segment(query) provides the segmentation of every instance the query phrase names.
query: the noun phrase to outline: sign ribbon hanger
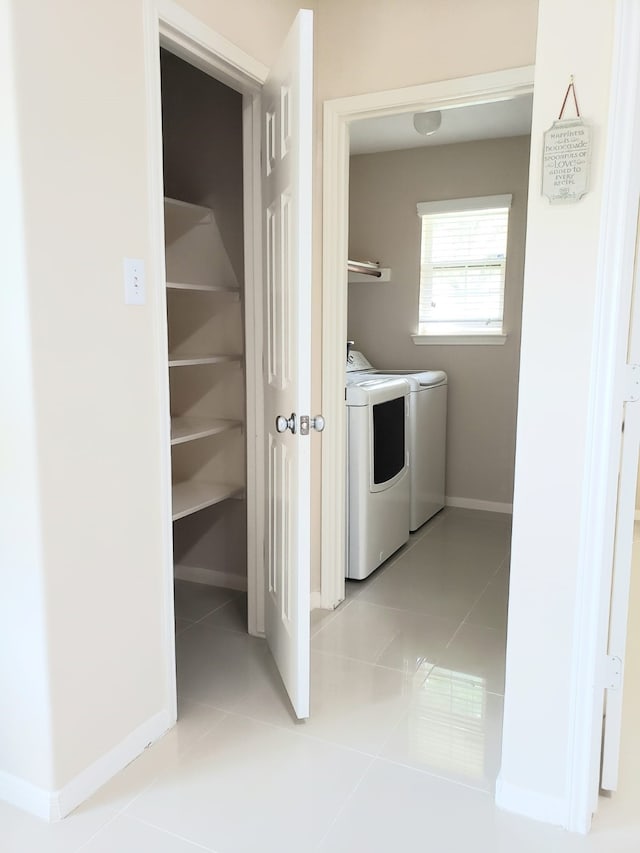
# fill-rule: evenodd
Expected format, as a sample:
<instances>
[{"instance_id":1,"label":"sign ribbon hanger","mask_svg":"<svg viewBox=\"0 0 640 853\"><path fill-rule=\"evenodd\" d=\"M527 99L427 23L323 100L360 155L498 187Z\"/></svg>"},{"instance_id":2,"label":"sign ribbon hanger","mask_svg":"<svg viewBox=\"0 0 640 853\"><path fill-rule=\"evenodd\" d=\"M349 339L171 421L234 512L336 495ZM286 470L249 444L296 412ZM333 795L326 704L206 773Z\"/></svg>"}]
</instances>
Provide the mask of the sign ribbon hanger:
<instances>
[{"instance_id":1,"label":"sign ribbon hanger","mask_svg":"<svg viewBox=\"0 0 640 853\"><path fill-rule=\"evenodd\" d=\"M568 97L570 92L572 92L577 117L580 118L580 112L577 100L575 87L574 82L574 76L570 74L570 81L566 91L559 115L557 120L561 120L567 103Z\"/></svg>"}]
</instances>

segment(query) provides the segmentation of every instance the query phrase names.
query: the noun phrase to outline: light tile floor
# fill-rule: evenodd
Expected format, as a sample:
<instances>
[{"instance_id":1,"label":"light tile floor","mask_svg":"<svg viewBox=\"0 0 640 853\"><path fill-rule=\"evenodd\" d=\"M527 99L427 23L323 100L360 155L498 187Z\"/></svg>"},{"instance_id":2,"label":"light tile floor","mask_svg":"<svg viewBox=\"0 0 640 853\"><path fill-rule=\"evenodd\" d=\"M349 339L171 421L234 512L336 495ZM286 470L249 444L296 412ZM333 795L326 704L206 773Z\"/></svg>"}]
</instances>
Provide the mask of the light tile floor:
<instances>
[{"instance_id":1,"label":"light tile floor","mask_svg":"<svg viewBox=\"0 0 640 853\"><path fill-rule=\"evenodd\" d=\"M625 853L640 850L640 783L640 738L633 724L640 706L640 677L627 679L621 792L603 804L590 837L581 837L497 811L491 797L500 761L508 575L509 519L500 515L447 509L411 538L399 554L363 583L347 582L347 600L334 612L317 611L312 614L312 718L304 724L294 720L264 641L246 635L246 598L238 593L181 582L176 583L176 622L180 718L177 726L64 821L50 826L0 804L0 850L4 853L195 853L202 850L218 853L365 853L434 851L492 853ZM640 605L633 644L640 659Z\"/></svg>"}]
</instances>

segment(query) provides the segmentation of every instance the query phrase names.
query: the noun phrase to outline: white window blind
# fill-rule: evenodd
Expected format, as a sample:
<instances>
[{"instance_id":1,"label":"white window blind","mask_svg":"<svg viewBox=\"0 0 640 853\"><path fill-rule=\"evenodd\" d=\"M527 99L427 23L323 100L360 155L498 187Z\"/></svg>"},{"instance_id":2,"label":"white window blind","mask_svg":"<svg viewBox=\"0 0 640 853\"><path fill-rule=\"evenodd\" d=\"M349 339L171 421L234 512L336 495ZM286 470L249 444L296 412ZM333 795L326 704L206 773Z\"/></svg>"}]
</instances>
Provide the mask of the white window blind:
<instances>
[{"instance_id":1,"label":"white window blind","mask_svg":"<svg viewBox=\"0 0 640 853\"><path fill-rule=\"evenodd\" d=\"M511 195L423 203L417 204L422 223L419 312L418 333L424 335L501 334L503 330L504 291L508 222Z\"/></svg>"}]
</instances>

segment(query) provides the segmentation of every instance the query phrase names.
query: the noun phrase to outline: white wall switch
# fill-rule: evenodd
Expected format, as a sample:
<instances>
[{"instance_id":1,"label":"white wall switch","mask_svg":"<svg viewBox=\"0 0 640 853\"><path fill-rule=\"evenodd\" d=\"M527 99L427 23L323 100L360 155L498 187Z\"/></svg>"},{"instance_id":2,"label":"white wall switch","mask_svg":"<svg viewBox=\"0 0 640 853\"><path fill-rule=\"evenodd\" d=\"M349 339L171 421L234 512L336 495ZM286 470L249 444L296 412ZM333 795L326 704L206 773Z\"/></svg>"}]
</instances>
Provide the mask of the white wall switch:
<instances>
[{"instance_id":1,"label":"white wall switch","mask_svg":"<svg viewBox=\"0 0 640 853\"><path fill-rule=\"evenodd\" d=\"M134 305L141 305L145 304L145 280L144 261L140 259L128 258L124 258L125 304Z\"/></svg>"}]
</instances>

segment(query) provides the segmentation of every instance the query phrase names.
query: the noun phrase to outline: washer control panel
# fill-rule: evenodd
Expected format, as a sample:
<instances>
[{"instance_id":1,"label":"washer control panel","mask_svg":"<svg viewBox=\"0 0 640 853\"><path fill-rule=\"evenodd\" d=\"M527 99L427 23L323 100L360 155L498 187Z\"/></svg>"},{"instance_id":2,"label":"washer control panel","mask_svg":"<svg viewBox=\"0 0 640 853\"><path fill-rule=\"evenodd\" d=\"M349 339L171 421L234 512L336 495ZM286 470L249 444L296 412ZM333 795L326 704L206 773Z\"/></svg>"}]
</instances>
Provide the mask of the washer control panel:
<instances>
[{"instance_id":1,"label":"washer control panel","mask_svg":"<svg viewBox=\"0 0 640 853\"><path fill-rule=\"evenodd\" d=\"M368 361L361 352L352 350L347 357L347 364L346 366L347 372L352 372L372 369L372 365Z\"/></svg>"}]
</instances>

